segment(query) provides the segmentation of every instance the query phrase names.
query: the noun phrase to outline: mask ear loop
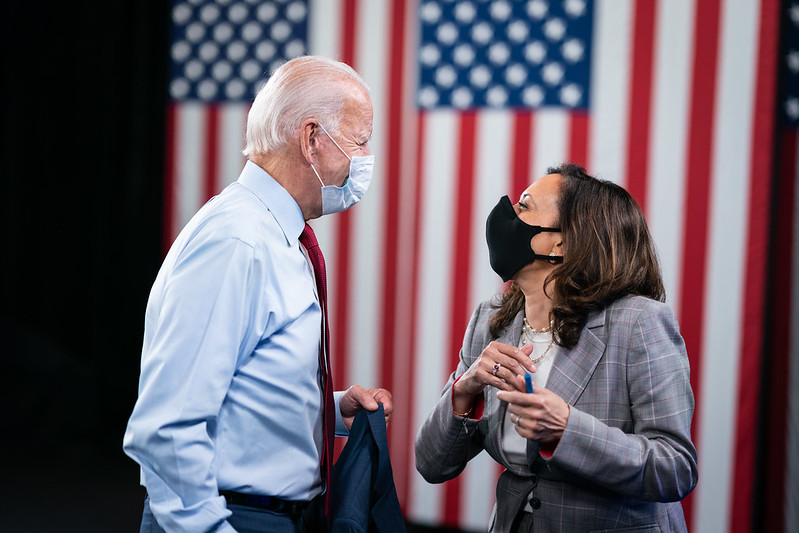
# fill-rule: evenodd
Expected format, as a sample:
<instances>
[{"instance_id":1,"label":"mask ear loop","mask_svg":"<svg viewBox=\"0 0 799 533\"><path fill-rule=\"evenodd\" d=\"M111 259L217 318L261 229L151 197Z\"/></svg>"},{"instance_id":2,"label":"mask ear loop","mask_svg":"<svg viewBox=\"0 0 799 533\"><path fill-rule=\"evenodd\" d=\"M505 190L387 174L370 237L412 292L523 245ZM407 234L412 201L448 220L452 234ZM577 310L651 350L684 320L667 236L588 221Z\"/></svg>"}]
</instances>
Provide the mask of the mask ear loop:
<instances>
[{"instance_id":1,"label":"mask ear loop","mask_svg":"<svg viewBox=\"0 0 799 533\"><path fill-rule=\"evenodd\" d=\"M556 256L550 253L550 255L534 254L534 258L547 261L553 264L558 264L563 263L564 257L562 256Z\"/></svg>"},{"instance_id":2,"label":"mask ear loop","mask_svg":"<svg viewBox=\"0 0 799 533\"><path fill-rule=\"evenodd\" d=\"M552 264L559 264L563 263L564 257L555 255L554 252L550 252L549 255L537 254L533 254L536 259L545 260ZM560 228L546 227L539 227L539 232L559 232L562 230Z\"/></svg>"},{"instance_id":3,"label":"mask ear loop","mask_svg":"<svg viewBox=\"0 0 799 533\"><path fill-rule=\"evenodd\" d=\"M319 123L320 128L323 130L330 140L334 143L350 162L352 162L352 158L346 153L336 141L327 131L321 123Z\"/></svg>"},{"instance_id":4,"label":"mask ear loop","mask_svg":"<svg viewBox=\"0 0 799 533\"><path fill-rule=\"evenodd\" d=\"M312 164L314 163L310 163L310 167L311 166L314 173L322 186L323 187L325 187L325 185L315 168L316 167Z\"/></svg>"}]
</instances>

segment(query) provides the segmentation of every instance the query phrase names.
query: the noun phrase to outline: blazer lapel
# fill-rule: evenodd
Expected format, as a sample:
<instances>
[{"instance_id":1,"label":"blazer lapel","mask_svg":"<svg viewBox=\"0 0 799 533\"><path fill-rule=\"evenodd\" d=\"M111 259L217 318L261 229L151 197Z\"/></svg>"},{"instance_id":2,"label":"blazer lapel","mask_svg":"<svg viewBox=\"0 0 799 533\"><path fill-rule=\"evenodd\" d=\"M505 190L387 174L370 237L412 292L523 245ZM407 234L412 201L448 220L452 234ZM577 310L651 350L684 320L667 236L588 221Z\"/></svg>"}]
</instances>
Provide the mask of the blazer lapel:
<instances>
[{"instance_id":1,"label":"blazer lapel","mask_svg":"<svg viewBox=\"0 0 799 533\"><path fill-rule=\"evenodd\" d=\"M605 309L601 311L590 313L576 346L570 350L558 347L550 374L548 379L546 388L557 394L570 405L574 405L584 390L605 350Z\"/></svg>"}]
</instances>

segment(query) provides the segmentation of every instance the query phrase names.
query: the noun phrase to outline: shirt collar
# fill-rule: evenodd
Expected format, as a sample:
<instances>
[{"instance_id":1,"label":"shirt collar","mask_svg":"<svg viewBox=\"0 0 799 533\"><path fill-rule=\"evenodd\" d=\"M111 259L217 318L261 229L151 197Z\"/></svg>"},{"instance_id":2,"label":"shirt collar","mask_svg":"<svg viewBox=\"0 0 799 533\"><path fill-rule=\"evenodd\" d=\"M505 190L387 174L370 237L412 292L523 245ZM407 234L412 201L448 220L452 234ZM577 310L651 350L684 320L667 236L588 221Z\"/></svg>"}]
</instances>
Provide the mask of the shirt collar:
<instances>
[{"instance_id":1,"label":"shirt collar","mask_svg":"<svg viewBox=\"0 0 799 533\"><path fill-rule=\"evenodd\" d=\"M269 174L256 164L251 161L247 161L237 181L246 188L255 194L259 199L272 214L283 232L288 244L292 246L297 242L300 234L304 229L305 221L299 206L292 196L276 181Z\"/></svg>"}]
</instances>

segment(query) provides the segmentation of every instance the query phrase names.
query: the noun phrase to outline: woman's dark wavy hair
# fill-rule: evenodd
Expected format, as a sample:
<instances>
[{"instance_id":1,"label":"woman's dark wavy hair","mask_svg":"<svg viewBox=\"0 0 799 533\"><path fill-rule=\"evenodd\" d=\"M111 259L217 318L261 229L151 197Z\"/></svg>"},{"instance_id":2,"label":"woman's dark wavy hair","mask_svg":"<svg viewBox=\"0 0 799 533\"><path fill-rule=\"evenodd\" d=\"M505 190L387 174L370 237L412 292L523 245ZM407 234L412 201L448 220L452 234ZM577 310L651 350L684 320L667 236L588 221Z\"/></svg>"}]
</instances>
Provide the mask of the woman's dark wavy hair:
<instances>
[{"instance_id":1,"label":"woman's dark wavy hair","mask_svg":"<svg viewBox=\"0 0 799 533\"><path fill-rule=\"evenodd\" d=\"M552 318L556 342L563 347L570 348L576 345L589 311L600 309L625 295L639 295L662 301L666 299L658 258L642 210L625 189L609 181L598 179L587 174L584 168L572 163L566 163L558 167L548 169L548 174L559 174L564 178L559 201L559 213L565 256L564 262L553 270L545 282L545 291L553 301ZM524 295L512 281L496 306L497 310L489 324L492 335L497 338L511 323L524 306Z\"/></svg>"}]
</instances>

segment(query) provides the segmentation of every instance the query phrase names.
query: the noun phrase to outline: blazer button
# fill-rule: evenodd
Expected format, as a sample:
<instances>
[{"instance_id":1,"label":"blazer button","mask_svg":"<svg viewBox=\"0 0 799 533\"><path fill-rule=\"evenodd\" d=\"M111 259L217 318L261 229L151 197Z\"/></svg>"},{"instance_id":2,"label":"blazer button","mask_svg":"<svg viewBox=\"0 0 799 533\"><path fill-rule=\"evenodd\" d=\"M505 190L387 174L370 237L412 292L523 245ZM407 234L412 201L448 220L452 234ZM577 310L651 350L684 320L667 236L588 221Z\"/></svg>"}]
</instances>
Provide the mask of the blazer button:
<instances>
[{"instance_id":1,"label":"blazer button","mask_svg":"<svg viewBox=\"0 0 799 533\"><path fill-rule=\"evenodd\" d=\"M541 507L541 500L536 497L532 497L530 501L530 506L531 504L532 509L537 510Z\"/></svg>"}]
</instances>

